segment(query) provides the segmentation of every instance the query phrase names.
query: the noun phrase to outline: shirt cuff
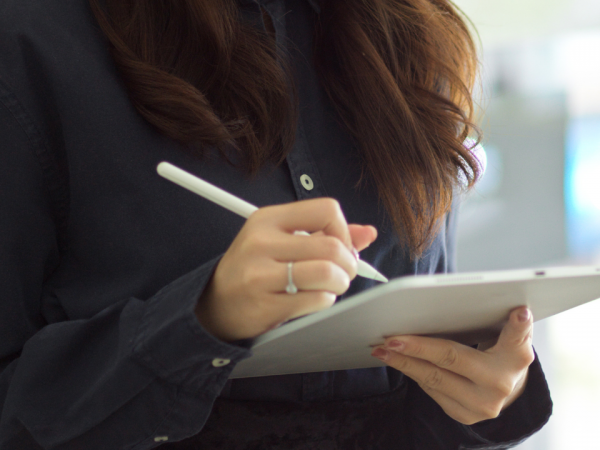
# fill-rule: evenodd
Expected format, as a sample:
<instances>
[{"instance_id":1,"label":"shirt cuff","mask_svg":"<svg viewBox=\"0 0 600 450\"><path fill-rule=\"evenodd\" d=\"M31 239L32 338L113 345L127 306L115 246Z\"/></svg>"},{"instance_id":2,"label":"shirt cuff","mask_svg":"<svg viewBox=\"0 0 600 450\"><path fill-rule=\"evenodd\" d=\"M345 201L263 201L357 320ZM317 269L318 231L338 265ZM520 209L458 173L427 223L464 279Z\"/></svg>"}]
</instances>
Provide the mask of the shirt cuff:
<instances>
[{"instance_id":1,"label":"shirt cuff","mask_svg":"<svg viewBox=\"0 0 600 450\"><path fill-rule=\"evenodd\" d=\"M535 361L530 365L527 383L525 390L519 398L502 412L497 418L480 422L470 426L465 426L467 433L477 440L490 444L500 443L514 445L528 438L540 430L548 421L552 413L553 406L547 382L536 353Z\"/></svg>"},{"instance_id":2,"label":"shirt cuff","mask_svg":"<svg viewBox=\"0 0 600 450\"><path fill-rule=\"evenodd\" d=\"M251 355L249 347L253 341L246 341L235 344L223 342L206 331L200 324L194 312L197 302L208 283L221 257L221 255L171 283L143 304L144 311L140 317L133 344L133 357L163 379L211 397L218 395L236 364Z\"/></svg>"}]
</instances>

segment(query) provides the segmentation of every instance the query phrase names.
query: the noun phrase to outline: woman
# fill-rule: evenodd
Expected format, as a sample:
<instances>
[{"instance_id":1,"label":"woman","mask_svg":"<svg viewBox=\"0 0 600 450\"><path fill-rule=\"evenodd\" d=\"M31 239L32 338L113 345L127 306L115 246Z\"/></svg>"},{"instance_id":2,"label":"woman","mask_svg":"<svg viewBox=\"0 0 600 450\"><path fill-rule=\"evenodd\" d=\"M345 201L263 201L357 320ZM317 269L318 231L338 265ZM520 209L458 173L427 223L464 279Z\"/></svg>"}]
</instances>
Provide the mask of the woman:
<instances>
[{"instance_id":1,"label":"woman","mask_svg":"<svg viewBox=\"0 0 600 450\"><path fill-rule=\"evenodd\" d=\"M532 316L525 308L514 311L497 343L482 343L478 349L421 337L393 337L374 352L388 367L227 381L236 363L249 356L252 338L292 318L327 307L375 284L356 275L355 250L387 277L453 271L455 192L474 183L480 166L463 143L473 129L470 92L476 64L474 47L463 21L447 0L179 0L3 0L0 10L0 128L3 162L0 183L2 262L0 328L0 449L144 449L148 448L323 449L407 449L506 448L536 432L548 419L552 407L545 379L531 347ZM157 177L155 167L165 159L257 205L264 207L246 221ZM298 294L286 294L289 261ZM309 237L293 235L296 229L314 233Z\"/></svg>"}]
</instances>

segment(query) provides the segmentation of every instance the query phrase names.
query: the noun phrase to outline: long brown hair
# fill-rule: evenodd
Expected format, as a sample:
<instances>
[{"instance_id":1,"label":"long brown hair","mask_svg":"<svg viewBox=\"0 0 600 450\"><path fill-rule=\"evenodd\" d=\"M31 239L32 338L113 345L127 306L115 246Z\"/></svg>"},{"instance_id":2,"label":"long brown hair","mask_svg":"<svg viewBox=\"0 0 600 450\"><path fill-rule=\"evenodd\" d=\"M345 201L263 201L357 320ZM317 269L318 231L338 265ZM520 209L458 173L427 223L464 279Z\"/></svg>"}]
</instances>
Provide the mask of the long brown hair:
<instances>
[{"instance_id":1,"label":"long brown hair","mask_svg":"<svg viewBox=\"0 0 600 450\"><path fill-rule=\"evenodd\" d=\"M477 68L476 48L464 20L449 0L327 0L321 2L321 11L315 22L315 66L326 91L361 150L363 179L375 183L380 199L390 215L401 238L414 255L420 255L435 233L440 219L449 209L460 178L470 187L479 174L479 165L464 144L468 135L479 132L473 122L472 90ZM290 73L271 35L241 21L236 0L106 0L106 8L100 7L100 0L89 0L96 18L111 44L113 56L133 103L143 117L163 133L200 154L205 146L217 146L226 157L226 148L237 148L247 172L254 173L267 161L282 162L294 143L297 106Z\"/></svg>"}]
</instances>

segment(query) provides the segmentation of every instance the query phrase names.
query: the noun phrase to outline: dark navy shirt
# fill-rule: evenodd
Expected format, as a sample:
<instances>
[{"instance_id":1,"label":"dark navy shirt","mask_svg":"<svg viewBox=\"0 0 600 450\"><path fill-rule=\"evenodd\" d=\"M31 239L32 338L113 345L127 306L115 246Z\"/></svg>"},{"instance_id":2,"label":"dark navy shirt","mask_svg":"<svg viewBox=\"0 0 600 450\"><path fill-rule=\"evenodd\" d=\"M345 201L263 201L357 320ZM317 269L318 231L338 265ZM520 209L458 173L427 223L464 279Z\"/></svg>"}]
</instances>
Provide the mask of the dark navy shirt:
<instances>
[{"instance_id":1,"label":"dark navy shirt","mask_svg":"<svg viewBox=\"0 0 600 450\"><path fill-rule=\"evenodd\" d=\"M455 211L449 214L430 248L416 260L402 248L371 183L356 187L360 172L358 151L317 80L311 60L313 23L319 12L315 0L265 0L263 6L273 20L277 40L289 54L301 104L296 141L284 165L266 167L252 180L209 148L207 157L201 160L159 133L136 112L116 71L106 42L85 0L0 0L0 363L0 449L148 449L200 433L216 400L249 404L271 401L305 405L390 397L420 431L409 448L456 448L460 445L507 445L530 435L545 423L552 409L547 387L538 362L533 363L526 393L496 419L469 428L453 421L412 382L393 369L381 368L227 381L235 364L251 355L247 345L221 342L201 328L193 309L219 260L243 224L241 218L157 176L156 165L165 159L259 206L326 196L338 199L349 223L373 224L379 231L378 240L360 255L388 277L453 271ZM260 6L252 0L238 0L245 20L263 28ZM371 287L375 282L359 277L353 281L346 297ZM335 419L345 421L343 408Z\"/></svg>"}]
</instances>

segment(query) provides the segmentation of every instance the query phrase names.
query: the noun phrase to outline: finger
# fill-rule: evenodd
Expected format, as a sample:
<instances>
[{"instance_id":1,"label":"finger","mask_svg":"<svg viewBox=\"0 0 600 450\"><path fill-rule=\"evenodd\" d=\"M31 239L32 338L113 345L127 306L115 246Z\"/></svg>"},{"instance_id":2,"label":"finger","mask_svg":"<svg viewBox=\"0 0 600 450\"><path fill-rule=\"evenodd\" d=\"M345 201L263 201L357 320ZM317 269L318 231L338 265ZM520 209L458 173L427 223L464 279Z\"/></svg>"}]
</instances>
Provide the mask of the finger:
<instances>
[{"instance_id":1,"label":"finger","mask_svg":"<svg viewBox=\"0 0 600 450\"><path fill-rule=\"evenodd\" d=\"M457 402L466 407L465 403L479 392L478 386L470 380L462 376L439 367L427 361L396 353L388 350L381 346L373 351L372 355L414 380L421 388L427 392L436 391L452 398Z\"/></svg>"},{"instance_id":2,"label":"finger","mask_svg":"<svg viewBox=\"0 0 600 450\"><path fill-rule=\"evenodd\" d=\"M510 313L509 320L502 329L496 347L511 349L517 347L528 346L531 342L533 334L533 318L530 310L526 307L522 307L514 310Z\"/></svg>"},{"instance_id":3,"label":"finger","mask_svg":"<svg viewBox=\"0 0 600 450\"><path fill-rule=\"evenodd\" d=\"M380 347L379 358L390 366L400 371L413 380L447 412L450 416L464 423L473 423L483 420L497 417L502 409L505 397L495 391L483 388L470 380L455 373L440 368L429 362L415 358L397 354ZM381 351L388 353L383 355Z\"/></svg>"},{"instance_id":4,"label":"finger","mask_svg":"<svg viewBox=\"0 0 600 450\"><path fill-rule=\"evenodd\" d=\"M396 353L426 361L442 369L448 370L479 384L485 383L485 381L489 375L488 363L489 355L478 351L472 348L453 341L422 336L399 336L387 338L384 345L389 350Z\"/></svg>"},{"instance_id":5,"label":"finger","mask_svg":"<svg viewBox=\"0 0 600 450\"><path fill-rule=\"evenodd\" d=\"M353 244L356 250L361 251L368 247L377 237L377 230L372 226L368 225L366 226L354 224L347 225L348 226L352 241Z\"/></svg>"},{"instance_id":6,"label":"finger","mask_svg":"<svg viewBox=\"0 0 600 450\"><path fill-rule=\"evenodd\" d=\"M320 198L301 201L280 205L261 208L251 217L255 220L268 220L275 224L281 229L289 233L296 231L304 231L311 233L322 231L327 235L336 237L342 241L347 248L352 249L352 242L346 221L339 204L335 199L329 198Z\"/></svg>"},{"instance_id":7,"label":"finger","mask_svg":"<svg viewBox=\"0 0 600 450\"><path fill-rule=\"evenodd\" d=\"M378 233L376 228L370 225L349 224L348 227L351 237L354 248L358 251L361 251L368 247L369 245L377 239ZM322 236L326 234L321 231L311 234L311 236Z\"/></svg>"},{"instance_id":8,"label":"finger","mask_svg":"<svg viewBox=\"0 0 600 450\"><path fill-rule=\"evenodd\" d=\"M313 260L309 261L299 261L292 264L292 281L299 291L325 291L339 295L343 294L349 288L351 280L346 272L341 268L335 264L329 261L319 260ZM282 290L282 286L280 283L278 291L284 291L288 281L288 264L279 264L281 272L285 272L285 283Z\"/></svg>"},{"instance_id":9,"label":"finger","mask_svg":"<svg viewBox=\"0 0 600 450\"><path fill-rule=\"evenodd\" d=\"M282 313L279 323L306 315L321 311L330 307L335 303L336 295L330 292L324 291L300 291L295 294L280 293L276 295L276 300Z\"/></svg>"},{"instance_id":10,"label":"finger","mask_svg":"<svg viewBox=\"0 0 600 450\"><path fill-rule=\"evenodd\" d=\"M351 251L337 238L323 234L307 236L298 235L280 234L282 235L272 237L268 243L269 249L269 255L274 259L280 262L318 260L329 261L342 268L347 274L350 279L355 279L357 272L357 260Z\"/></svg>"},{"instance_id":11,"label":"finger","mask_svg":"<svg viewBox=\"0 0 600 450\"><path fill-rule=\"evenodd\" d=\"M317 260L301 261L292 263L291 279L298 291L326 291L334 295L341 295L349 288L350 278L344 270L330 261ZM288 282L288 263L282 263L271 260L248 267L243 273L243 282L247 292L256 295L267 292L273 294L285 293Z\"/></svg>"},{"instance_id":12,"label":"finger","mask_svg":"<svg viewBox=\"0 0 600 450\"><path fill-rule=\"evenodd\" d=\"M486 351L489 353L495 353L500 354L514 363L516 367L521 368L529 366L534 359L534 355L532 346L533 328L533 317L530 310L526 307L521 307L512 311L509 317L509 321L505 325L502 330L495 346Z\"/></svg>"}]
</instances>

